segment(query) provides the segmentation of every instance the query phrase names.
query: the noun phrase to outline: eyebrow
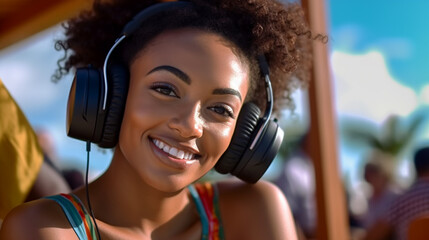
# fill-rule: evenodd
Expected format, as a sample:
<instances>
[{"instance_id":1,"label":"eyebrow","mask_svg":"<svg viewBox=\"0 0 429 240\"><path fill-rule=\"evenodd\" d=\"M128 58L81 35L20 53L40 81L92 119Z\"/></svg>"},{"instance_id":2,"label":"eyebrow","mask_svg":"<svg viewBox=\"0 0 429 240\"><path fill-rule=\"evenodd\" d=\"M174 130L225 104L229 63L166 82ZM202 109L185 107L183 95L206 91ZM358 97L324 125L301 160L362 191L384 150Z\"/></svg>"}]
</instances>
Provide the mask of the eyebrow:
<instances>
[{"instance_id":1,"label":"eyebrow","mask_svg":"<svg viewBox=\"0 0 429 240\"><path fill-rule=\"evenodd\" d=\"M179 69L176 68L172 66L166 65L162 65L156 67L147 73L147 75L157 71L167 71L171 73L189 85L191 84L191 80L189 76L185 73ZM219 95L232 95L237 96L242 102L242 98L240 92L234 89L230 88L219 88L214 90L213 90L212 94Z\"/></svg>"},{"instance_id":2,"label":"eyebrow","mask_svg":"<svg viewBox=\"0 0 429 240\"><path fill-rule=\"evenodd\" d=\"M237 96L240 100L241 102L242 100L242 98L240 92L234 89L230 88L220 88L213 90L213 92L211 93L218 95L223 95L228 94Z\"/></svg>"},{"instance_id":3,"label":"eyebrow","mask_svg":"<svg viewBox=\"0 0 429 240\"><path fill-rule=\"evenodd\" d=\"M155 68L148 72L147 76L148 75L154 72L159 71L167 71L173 74L177 77L183 81L187 84L190 85L191 81L190 77L187 74L180 70L172 66L167 65L163 65L161 66L155 67Z\"/></svg>"}]
</instances>

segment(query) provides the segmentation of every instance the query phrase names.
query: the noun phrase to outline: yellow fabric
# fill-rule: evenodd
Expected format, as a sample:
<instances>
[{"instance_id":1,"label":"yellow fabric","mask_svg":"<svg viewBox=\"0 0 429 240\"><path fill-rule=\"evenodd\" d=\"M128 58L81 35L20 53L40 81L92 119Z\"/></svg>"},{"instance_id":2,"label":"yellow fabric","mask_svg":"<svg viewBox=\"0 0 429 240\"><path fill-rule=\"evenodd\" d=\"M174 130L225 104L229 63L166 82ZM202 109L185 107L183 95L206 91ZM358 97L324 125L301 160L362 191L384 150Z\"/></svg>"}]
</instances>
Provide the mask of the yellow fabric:
<instances>
[{"instance_id":1,"label":"yellow fabric","mask_svg":"<svg viewBox=\"0 0 429 240\"><path fill-rule=\"evenodd\" d=\"M0 79L0 219L4 219L5 215L14 207L24 202L26 197L34 183L43 161L43 153L37 141L36 135L22 111L11 96Z\"/></svg>"}]
</instances>

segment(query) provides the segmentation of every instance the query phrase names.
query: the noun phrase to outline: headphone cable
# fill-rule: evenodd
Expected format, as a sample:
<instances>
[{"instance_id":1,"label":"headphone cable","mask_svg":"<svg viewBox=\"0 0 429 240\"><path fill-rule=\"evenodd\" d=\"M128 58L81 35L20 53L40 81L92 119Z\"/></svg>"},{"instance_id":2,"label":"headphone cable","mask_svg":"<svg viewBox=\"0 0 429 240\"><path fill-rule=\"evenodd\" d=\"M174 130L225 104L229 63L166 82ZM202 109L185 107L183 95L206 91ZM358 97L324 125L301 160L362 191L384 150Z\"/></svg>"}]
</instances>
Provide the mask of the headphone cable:
<instances>
[{"instance_id":1,"label":"headphone cable","mask_svg":"<svg viewBox=\"0 0 429 240\"><path fill-rule=\"evenodd\" d=\"M90 214L95 226L97 234L99 240L101 240L101 238L99 230L94 216L90 202L89 191L88 181L89 169L89 159L91 147L91 145L90 141L88 141L86 142L87 160L86 167L85 182L85 186L87 202Z\"/></svg>"}]
</instances>

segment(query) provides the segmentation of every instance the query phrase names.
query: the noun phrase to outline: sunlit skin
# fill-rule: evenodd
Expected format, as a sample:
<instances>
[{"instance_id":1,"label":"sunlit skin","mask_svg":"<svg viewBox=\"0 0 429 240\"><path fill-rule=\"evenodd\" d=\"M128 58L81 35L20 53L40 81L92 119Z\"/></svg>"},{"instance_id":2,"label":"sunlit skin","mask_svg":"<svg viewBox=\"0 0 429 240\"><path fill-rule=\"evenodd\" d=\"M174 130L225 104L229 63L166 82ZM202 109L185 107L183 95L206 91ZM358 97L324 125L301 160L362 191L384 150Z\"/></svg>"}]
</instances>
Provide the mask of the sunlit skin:
<instances>
[{"instance_id":1,"label":"sunlit skin","mask_svg":"<svg viewBox=\"0 0 429 240\"><path fill-rule=\"evenodd\" d=\"M249 67L231 49L231 44L217 34L191 29L180 29L165 32L154 38L143 50L139 52L130 66L130 85L118 143L111 164L105 173L89 185L91 204L102 239L151 239L200 240L202 232L202 225L195 205L186 187L212 169L229 144L236 124L236 120L247 94L249 83ZM283 194L272 184L261 180L255 184L227 180L217 183L219 194L219 206L226 239L234 240L285 239L297 240L292 215ZM0 239L57 239L76 239L76 235L67 220L60 206L51 200L41 199L20 206L12 211L6 222L6 230L0 233ZM74 192L89 209L84 188ZM161 149L165 144L178 150L170 154Z\"/></svg>"}]
</instances>

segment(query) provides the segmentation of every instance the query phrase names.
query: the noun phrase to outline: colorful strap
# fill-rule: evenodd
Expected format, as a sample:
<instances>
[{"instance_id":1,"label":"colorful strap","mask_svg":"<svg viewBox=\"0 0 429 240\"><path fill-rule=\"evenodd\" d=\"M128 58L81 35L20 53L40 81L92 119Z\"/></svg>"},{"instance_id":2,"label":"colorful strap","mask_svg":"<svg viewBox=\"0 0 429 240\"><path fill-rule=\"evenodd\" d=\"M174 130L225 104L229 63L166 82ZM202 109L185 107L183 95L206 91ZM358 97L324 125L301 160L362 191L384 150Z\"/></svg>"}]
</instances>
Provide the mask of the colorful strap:
<instances>
[{"instance_id":1,"label":"colorful strap","mask_svg":"<svg viewBox=\"0 0 429 240\"><path fill-rule=\"evenodd\" d=\"M73 229L80 240L97 240L94 227L89 214L86 211L84 206L78 197L73 194L61 194L59 195L49 196L45 198L56 201L60 205L68 220Z\"/></svg>"},{"instance_id":2,"label":"colorful strap","mask_svg":"<svg viewBox=\"0 0 429 240\"><path fill-rule=\"evenodd\" d=\"M222 226L218 201L218 191L216 185L207 182L205 183L198 183L194 185L190 185L189 189L194 200L196 204L200 217L202 225L202 240L220 240L224 239L223 227Z\"/></svg>"}]
</instances>

